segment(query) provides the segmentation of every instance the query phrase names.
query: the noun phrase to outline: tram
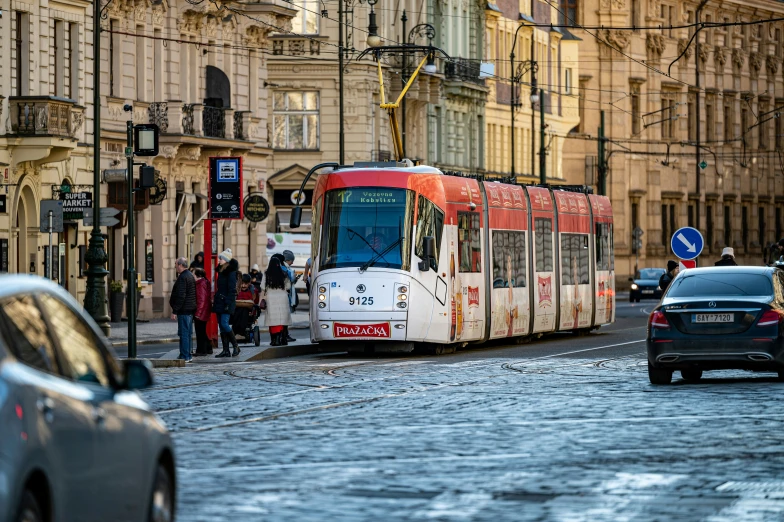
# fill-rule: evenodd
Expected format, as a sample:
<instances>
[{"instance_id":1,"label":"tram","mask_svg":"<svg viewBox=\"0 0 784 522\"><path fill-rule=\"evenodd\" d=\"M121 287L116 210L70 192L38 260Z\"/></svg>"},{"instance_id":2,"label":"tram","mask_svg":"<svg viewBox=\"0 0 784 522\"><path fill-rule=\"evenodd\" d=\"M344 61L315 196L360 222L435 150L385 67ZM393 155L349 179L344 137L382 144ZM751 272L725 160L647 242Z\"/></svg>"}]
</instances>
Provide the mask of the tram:
<instances>
[{"instance_id":1,"label":"tram","mask_svg":"<svg viewBox=\"0 0 784 522\"><path fill-rule=\"evenodd\" d=\"M612 209L608 197L591 194L587 187L527 186L447 173L430 166L416 166L404 158L395 112L417 72L437 48L427 47L425 57L395 103L384 103L382 71L379 64L382 104L389 114L397 161L388 163L322 164L312 168L302 186L318 171L312 202L312 277L310 306L311 340L315 343L338 341L349 351L411 351L419 345L444 353L465 345L506 338L526 339L560 331L586 332L615 320L615 288ZM299 224L302 209L295 207L290 221L293 229Z\"/></svg>"}]
</instances>

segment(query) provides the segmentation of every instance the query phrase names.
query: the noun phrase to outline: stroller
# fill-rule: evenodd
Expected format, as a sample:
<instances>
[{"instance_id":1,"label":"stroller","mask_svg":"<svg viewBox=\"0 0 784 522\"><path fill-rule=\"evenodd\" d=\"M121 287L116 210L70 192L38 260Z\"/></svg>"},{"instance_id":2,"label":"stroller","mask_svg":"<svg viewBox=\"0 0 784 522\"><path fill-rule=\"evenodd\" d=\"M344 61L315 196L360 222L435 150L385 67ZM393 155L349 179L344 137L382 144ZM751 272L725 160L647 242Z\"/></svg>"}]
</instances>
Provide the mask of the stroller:
<instances>
[{"instance_id":1,"label":"stroller","mask_svg":"<svg viewBox=\"0 0 784 522\"><path fill-rule=\"evenodd\" d=\"M250 282L250 278L247 274L243 276L242 282L248 285L247 290L239 290L237 297L235 310L231 322L233 331L237 339L238 343L252 343L258 347L261 341L260 337L259 326L256 324L261 314L261 309L259 305L259 295L254 286Z\"/></svg>"}]
</instances>

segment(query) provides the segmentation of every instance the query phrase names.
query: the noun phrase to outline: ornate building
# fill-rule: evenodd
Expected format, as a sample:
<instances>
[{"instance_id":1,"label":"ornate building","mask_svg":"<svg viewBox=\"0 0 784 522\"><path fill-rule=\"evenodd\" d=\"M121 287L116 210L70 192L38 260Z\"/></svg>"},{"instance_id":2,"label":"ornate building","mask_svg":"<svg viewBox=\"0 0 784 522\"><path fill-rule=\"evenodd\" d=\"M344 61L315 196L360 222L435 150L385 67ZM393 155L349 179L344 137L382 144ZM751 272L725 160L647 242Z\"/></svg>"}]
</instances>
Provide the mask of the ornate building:
<instances>
[{"instance_id":1,"label":"ornate building","mask_svg":"<svg viewBox=\"0 0 784 522\"><path fill-rule=\"evenodd\" d=\"M579 40L566 30L536 28L528 26L518 30L519 24L542 23L547 24L558 18L558 12L553 8L537 1L537 8L532 12L533 2L512 2L500 0L487 3L485 35L485 61L495 64L495 77L486 80L490 89L486 111L487 116L486 135L486 163L488 173L510 176L512 172L511 136L512 76L520 76L515 91L516 110L514 139L515 145L514 172L520 182L539 182L540 118L539 107L531 102L532 64L537 63L537 83L544 91L546 166L547 179L555 183L564 182L563 153L566 135L579 124L577 91L574 82L579 73L578 46ZM516 34L518 42L514 45L515 71L511 70L510 56Z\"/></svg>"},{"instance_id":2,"label":"ornate building","mask_svg":"<svg viewBox=\"0 0 784 522\"><path fill-rule=\"evenodd\" d=\"M782 23L735 24L783 17L784 3L755 1L708 2L701 11L700 21L728 24L699 31L699 53L691 40L695 28L669 28L694 22L698 2L675 2L659 0L604 0L587 3L562 0L562 9L573 8L573 25L616 27L663 26L657 30L573 30L581 38L579 83L581 123L568 155L572 182L595 183L596 139L601 109L605 112L609 162L608 189L615 215L615 245L617 278L622 283L638 267L663 267L672 256L669 243L674 231L683 226L695 226L702 232L706 245L698 264L711 266L726 245L734 248L739 263L762 264L762 247L784 235L784 163L781 156L784 132L778 111L784 104ZM702 169L697 166L696 145L698 124L700 137ZM633 232L637 227L643 232L640 248L634 246Z\"/></svg>"},{"instance_id":3,"label":"ornate building","mask_svg":"<svg viewBox=\"0 0 784 522\"><path fill-rule=\"evenodd\" d=\"M285 1L222 6L212 2L111 0L102 19L101 80L101 168L109 171L123 169L126 121L132 117L135 123L157 123L161 130L160 155L151 161L166 185L166 195L151 199L143 192L136 199L136 265L142 281L141 317L168 316L167 297L175 278L174 263L179 256L193 257L203 244L202 224L207 210L207 165L209 156L242 156L246 192L264 191L268 160L266 39L272 28L289 29L294 12ZM38 231L38 203L68 190L92 194L92 82L92 26L85 23L85 5L77 3L63 10L25 4L12 11L3 9L12 23L2 25L4 52L0 52L0 90L3 94L3 123L0 138L0 160L9 202L6 214L0 213L0 241L7 263L0 268L13 272L30 270L44 276L42 250L48 238ZM56 239L63 268L54 274L81 302L84 290L84 255L90 230L76 217ZM244 272L251 263L262 261L265 246L263 224L223 221L218 232L218 249L231 247ZM125 217L119 225L106 229L109 279L124 281L127 255ZM128 210L122 181L102 184L101 205ZM35 63L38 56L46 56L49 63ZM132 114L122 111L125 104L133 105Z\"/></svg>"}]
</instances>

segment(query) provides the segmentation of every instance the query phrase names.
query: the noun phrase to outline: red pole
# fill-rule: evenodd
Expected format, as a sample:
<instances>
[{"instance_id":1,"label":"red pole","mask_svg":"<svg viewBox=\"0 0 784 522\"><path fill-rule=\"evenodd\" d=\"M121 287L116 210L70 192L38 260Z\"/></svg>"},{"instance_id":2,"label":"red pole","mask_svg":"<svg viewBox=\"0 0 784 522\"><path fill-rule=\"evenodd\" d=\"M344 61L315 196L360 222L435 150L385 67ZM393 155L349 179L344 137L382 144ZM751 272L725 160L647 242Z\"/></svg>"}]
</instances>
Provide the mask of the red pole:
<instances>
[{"instance_id":1,"label":"red pole","mask_svg":"<svg viewBox=\"0 0 784 522\"><path fill-rule=\"evenodd\" d=\"M211 296L214 296L214 283L215 263L214 258L215 254L212 250L213 239L212 236L212 228L213 220L209 219L205 219L203 228L204 232L204 244L203 248L204 254L204 265L207 279L210 281L211 292ZM215 314L211 313L207 325L206 331L208 337L211 341L213 348L218 346L218 324Z\"/></svg>"}]
</instances>

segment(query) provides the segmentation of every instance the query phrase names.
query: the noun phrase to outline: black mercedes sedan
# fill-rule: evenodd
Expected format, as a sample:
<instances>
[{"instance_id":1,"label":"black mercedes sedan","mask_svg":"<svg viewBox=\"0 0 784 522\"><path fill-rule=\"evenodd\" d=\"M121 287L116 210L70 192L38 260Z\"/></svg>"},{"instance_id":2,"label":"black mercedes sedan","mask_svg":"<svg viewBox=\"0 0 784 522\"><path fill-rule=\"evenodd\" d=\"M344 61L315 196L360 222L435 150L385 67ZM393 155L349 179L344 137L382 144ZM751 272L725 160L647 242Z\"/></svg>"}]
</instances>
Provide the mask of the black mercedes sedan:
<instances>
[{"instance_id":1,"label":"black mercedes sedan","mask_svg":"<svg viewBox=\"0 0 784 522\"><path fill-rule=\"evenodd\" d=\"M682 272L672 281L658 306L650 314L647 331L648 378L652 384L670 384L674 371L679 371L684 380L698 381L705 370L738 369L757 371L778 372L779 379L784 379L784 270L768 267L737 266L690 269Z\"/></svg>"},{"instance_id":2,"label":"black mercedes sedan","mask_svg":"<svg viewBox=\"0 0 784 522\"><path fill-rule=\"evenodd\" d=\"M630 280L632 283L630 291L630 302L640 302L641 299L647 298L660 299L662 295L662 290L659 286L659 280L666 270L662 268L645 268L639 270L639 277Z\"/></svg>"}]
</instances>

